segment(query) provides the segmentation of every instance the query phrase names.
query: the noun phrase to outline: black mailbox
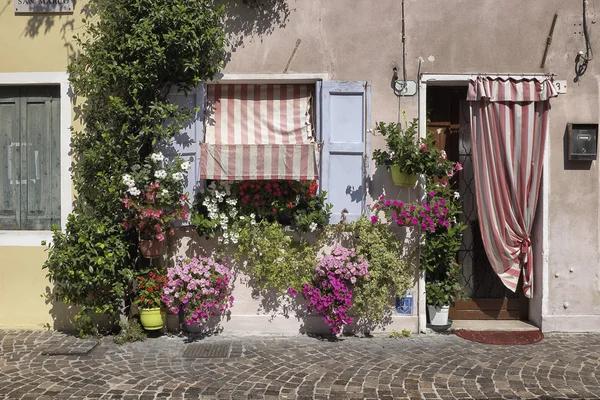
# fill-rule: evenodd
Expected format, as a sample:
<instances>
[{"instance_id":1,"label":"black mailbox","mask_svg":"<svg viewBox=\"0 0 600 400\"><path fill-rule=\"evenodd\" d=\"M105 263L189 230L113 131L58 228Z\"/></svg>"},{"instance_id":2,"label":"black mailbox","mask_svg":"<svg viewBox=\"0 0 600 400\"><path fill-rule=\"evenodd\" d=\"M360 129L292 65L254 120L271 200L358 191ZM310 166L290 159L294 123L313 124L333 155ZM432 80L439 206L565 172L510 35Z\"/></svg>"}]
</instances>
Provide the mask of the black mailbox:
<instances>
[{"instance_id":1,"label":"black mailbox","mask_svg":"<svg viewBox=\"0 0 600 400\"><path fill-rule=\"evenodd\" d=\"M568 150L568 160L596 160L597 156L597 148L598 124L577 124L567 123L569 149Z\"/></svg>"}]
</instances>

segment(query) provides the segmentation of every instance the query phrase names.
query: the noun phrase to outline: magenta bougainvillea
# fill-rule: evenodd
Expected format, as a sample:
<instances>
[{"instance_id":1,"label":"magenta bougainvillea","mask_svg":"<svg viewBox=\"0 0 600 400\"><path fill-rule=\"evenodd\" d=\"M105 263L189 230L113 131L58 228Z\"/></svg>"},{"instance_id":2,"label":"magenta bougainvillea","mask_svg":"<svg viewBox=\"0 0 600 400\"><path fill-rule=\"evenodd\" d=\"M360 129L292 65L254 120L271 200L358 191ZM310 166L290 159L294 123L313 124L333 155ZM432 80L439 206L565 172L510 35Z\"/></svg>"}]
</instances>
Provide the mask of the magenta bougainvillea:
<instances>
[{"instance_id":1,"label":"magenta bougainvillea","mask_svg":"<svg viewBox=\"0 0 600 400\"><path fill-rule=\"evenodd\" d=\"M304 284L302 290L304 298L308 301L308 312L315 311L324 318L332 333L339 334L343 326L352 323L353 319L348 316L348 311L352 305L352 288L360 278L367 278L369 274L369 266L367 261L356 255L355 249L349 249L342 247L337 247L329 255L325 255L318 263L311 284ZM290 295L295 295L295 290L289 290Z\"/></svg>"},{"instance_id":2,"label":"magenta bougainvillea","mask_svg":"<svg viewBox=\"0 0 600 400\"><path fill-rule=\"evenodd\" d=\"M167 282L163 289L162 299L171 312L177 313L183 308L185 315L185 320L187 325L204 322L210 317L224 312L233 305L234 298L231 294L232 273L229 268L215 261L211 258L200 257L189 259L178 258L176 265L167 270Z\"/></svg>"}]
</instances>

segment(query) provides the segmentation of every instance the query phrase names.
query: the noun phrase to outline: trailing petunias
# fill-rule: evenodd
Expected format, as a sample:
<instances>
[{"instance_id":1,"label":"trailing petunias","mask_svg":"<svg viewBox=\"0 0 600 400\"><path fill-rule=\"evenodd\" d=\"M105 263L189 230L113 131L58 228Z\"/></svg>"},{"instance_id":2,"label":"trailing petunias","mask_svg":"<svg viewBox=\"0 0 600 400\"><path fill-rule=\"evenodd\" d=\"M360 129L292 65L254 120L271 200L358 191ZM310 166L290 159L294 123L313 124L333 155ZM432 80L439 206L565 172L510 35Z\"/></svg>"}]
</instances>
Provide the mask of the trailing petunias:
<instances>
[{"instance_id":1,"label":"trailing petunias","mask_svg":"<svg viewBox=\"0 0 600 400\"><path fill-rule=\"evenodd\" d=\"M369 274L369 266L367 261L356 255L355 249L349 249L342 247L337 247L329 255L325 255L318 263L311 284L304 284L302 291L304 297L308 302L308 312L315 311L321 315L329 327L332 333L339 334L343 326L352 323L353 319L348 316L348 311L352 305L352 289L359 278L367 278ZM289 294L294 295L296 291L290 290Z\"/></svg>"},{"instance_id":2,"label":"trailing petunias","mask_svg":"<svg viewBox=\"0 0 600 400\"><path fill-rule=\"evenodd\" d=\"M374 223L380 222L381 213L383 213L388 223L393 223L402 226L419 226L422 230L427 231L434 232L438 226L447 228L451 226L451 221L448 220L449 214L448 203L446 199L437 195L434 191L430 191L427 196L427 200L420 203L405 203L401 201L387 199L382 195L370 208L372 215L370 220Z\"/></svg>"},{"instance_id":3,"label":"trailing petunias","mask_svg":"<svg viewBox=\"0 0 600 400\"><path fill-rule=\"evenodd\" d=\"M162 299L171 312L178 313L182 308L184 311L186 324L203 323L210 317L224 312L233 305L234 298L231 294L232 273L230 269L211 258L202 257L189 259L179 257L174 267L168 268L167 273L167 282L163 289Z\"/></svg>"}]
</instances>

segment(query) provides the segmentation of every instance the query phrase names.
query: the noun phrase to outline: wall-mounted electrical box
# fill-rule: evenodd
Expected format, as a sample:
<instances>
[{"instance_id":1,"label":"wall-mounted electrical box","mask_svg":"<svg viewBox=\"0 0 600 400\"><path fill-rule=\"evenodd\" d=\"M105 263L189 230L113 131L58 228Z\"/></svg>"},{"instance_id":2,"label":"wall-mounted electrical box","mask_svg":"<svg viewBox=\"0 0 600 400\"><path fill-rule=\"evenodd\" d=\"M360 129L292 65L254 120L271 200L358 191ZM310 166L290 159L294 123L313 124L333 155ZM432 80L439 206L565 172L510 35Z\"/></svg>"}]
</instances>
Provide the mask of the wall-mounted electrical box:
<instances>
[{"instance_id":1,"label":"wall-mounted electrical box","mask_svg":"<svg viewBox=\"0 0 600 400\"><path fill-rule=\"evenodd\" d=\"M596 160L597 154L598 124L577 124L567 123L568 141L568 160Z\"/></svg>"}]
</instances>

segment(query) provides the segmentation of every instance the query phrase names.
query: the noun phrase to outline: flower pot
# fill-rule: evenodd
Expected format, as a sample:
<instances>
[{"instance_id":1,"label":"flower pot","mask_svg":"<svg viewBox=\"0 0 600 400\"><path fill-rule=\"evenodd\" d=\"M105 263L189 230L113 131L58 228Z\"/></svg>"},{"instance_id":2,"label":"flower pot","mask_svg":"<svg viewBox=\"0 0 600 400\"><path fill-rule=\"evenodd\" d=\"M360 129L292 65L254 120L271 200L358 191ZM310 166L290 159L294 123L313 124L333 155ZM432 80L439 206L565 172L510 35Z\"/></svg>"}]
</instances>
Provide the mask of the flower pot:
<instances>
[{"instance_id":1,"label":"flower pot","mask_svg":"<svg viewBox=\"0 0 600 400\"><path fill-rule=\"evenodd\" d=\"M410 175L404 172L401 172L399 166L390 166L390 170L393 182L398 186L409 186L411 187L415 185L418 179L418 175Z\"/></svg>"},{"instance_id":2,"label":"flower pot","mask_svg":"<svg viewBox=\"0 0 600 400\"><path fill-rule=\"evenodd\" d=\"M162 329L166 321L166 313L159 308L140 308L139 311L140 317L140 321L144 329L149 330L158 330Z\"/></svg>"},{"instance_id":3,"label":"flower pot","mask_svg":"<svg viewBox=\"0 0 600 400\"><path fill-rule=\"evenodd\" d=\"M431 325L447 325L448 323L449 305L445 305L441 307L431 306L433 305L428 305L429 316Z\"/></svg>"},{"instance_id":4,"label":"flower pot","mask_svg":"<svg viewBox=\"0 0 600 400\"><path fill-rule=\"evenodd\" d=\"M164 241L159 241L155 239L153 240L148 240L140 239L139 243L139 247L143 257L146 258L155 258L160 256L163 248Z\"/></svg>"}]
</instances>

